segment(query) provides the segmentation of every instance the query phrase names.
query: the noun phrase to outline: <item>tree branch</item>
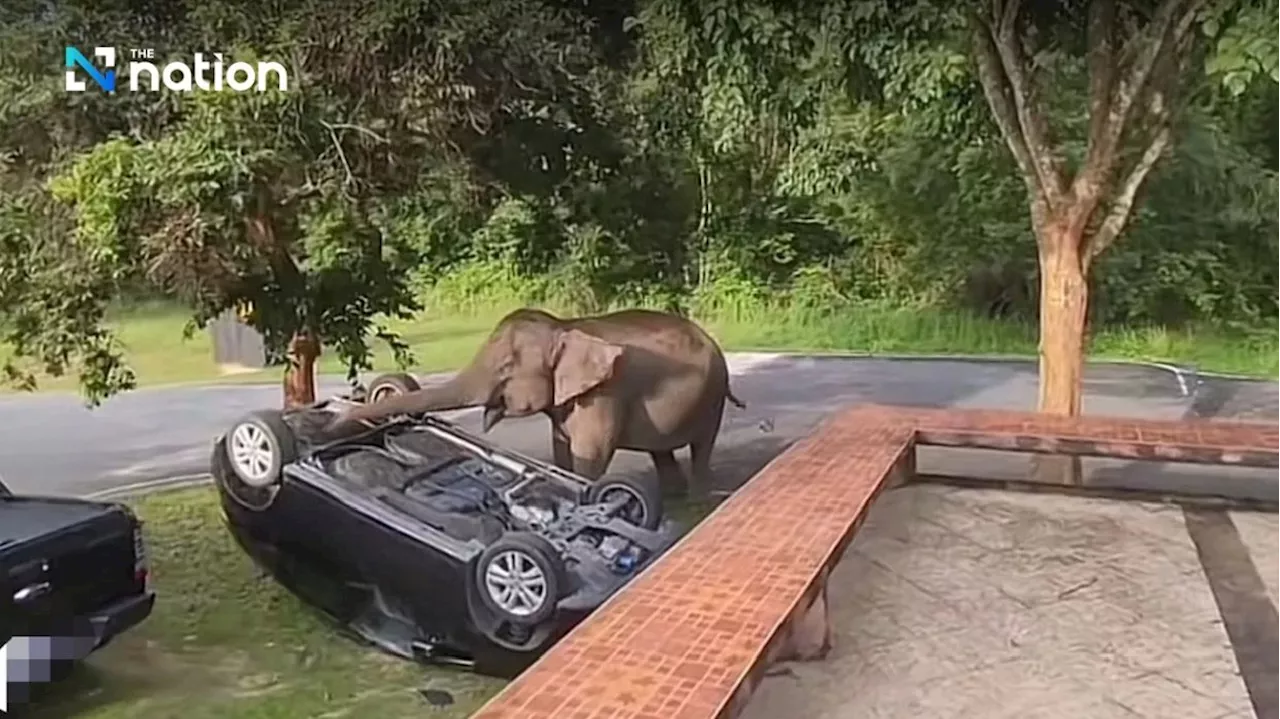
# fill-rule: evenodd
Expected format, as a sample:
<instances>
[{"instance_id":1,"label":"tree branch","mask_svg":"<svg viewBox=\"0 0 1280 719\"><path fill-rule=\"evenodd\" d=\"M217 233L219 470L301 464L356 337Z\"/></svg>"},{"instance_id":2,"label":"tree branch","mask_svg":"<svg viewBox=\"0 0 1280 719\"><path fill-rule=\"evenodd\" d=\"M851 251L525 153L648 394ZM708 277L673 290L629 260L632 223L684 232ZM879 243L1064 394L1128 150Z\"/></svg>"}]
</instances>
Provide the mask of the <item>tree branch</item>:
<instances>
[{"instance_id":1,"label":"tree branch","mask_svg":"<svg viewBox=\"0 0 1280 719\"><path fill-rule=\"evenodd\" d=\"M1049 139L1047 113L1034 95L1033 88L1027 76L1027 61L1018 32L1017 20L1020 9L1020 0L1006 0L993 40L1007 79L1018 121L1032 164L1049 205L1055 208L1060 206L1065 192L1065 177L1061 161Z\"/></svg>"},{"instance_id":2,"label":"tree branch","mask_svg":"<svg viewBox=\"0 0 1280 719\"><path fill-rule=\"evenodd\" d=\"M1195 0L1175 30L1173 51L1166 59L1166 66L1170 74L1163 76L1164 82L1159 84L1170 95L1178 95L1186 87L1179 81L1187 77L1187 72L1193 53L1197 36L1195 28L1198 12L1203 2ZM1183 97L1177 98L1177 102L1170 102L1169 117L1178 117L1190 99L1190 93ZM1157 67L1157 72L1162 68Z\"/></svg>"},{"instance_id":3,"label":"tree branch","mask_svg":"<svg viewBox=\"0 0 1280 719\"><path fill-rule=\"evenodd\" d=\"M1164 124L1159 127L1142 155L1122 184L1107 215L1091 238L1087 255L1089 261L1099 255L1113 243L1127 224L1138 193L1147 177L1169 145L1171 138L1171 130L1168 124Z\"/></svg>"},{"instance_id":4,"label":"tree branch","mask_svg":"<svg viewBox=\"0 0 1280 719\"><path fill-rule=\"evenodd\" d=\"M1102 179L1096 175L1101 166L1098 156L1102 149L1102 141L1108 131L1108 121L1112 103L1112 93L1115 80L1115 31L1116 9L1115 0L1092 0L1089 5L1087 26L1089 86L1089 106L1090 120L1087 140L1088 148L1082 171L1078 173L1071 192L1077 200L1099 196Z\"/></svg>"},{"instance_id":5,"label":"tree branch","mask_svg":"<svg viewBox=\"0 0 1280 719\"><path fill-rule=\"evenodd\" d=\"M1138 194L1150 174L1171 143L1171 126L1173 118L1178 114L1177 84L1177 80L1187 69L1194 38L1193 31L1195 5L1194 1L1186 14L1181 18L1174 30L1172 51L1160 57L1153 67L1155 78L1145 93L1147 112L1152 121L1154 130L1145 150L1120 186L1107 215L1089 240L1085 261L1090 262L1113 244L1128 223Z\"/></svg>"},{"instance_id":6,"label":"tree branch","mask_svg":"<svg viewBox=\"0 0 1280 719\"><path fill-rule=\"evenodd\" d=\"M1097 137L1091 131L1086 163L1075 185L1083 192L1091 186L1100 189L1106 185L1115 167L1117 151L1126 129L1133 106L1145 94L1153 71L1177 41L1177 29L1188 26L1204 0L1164 0L1157 9L1143 36L1134 40L1139 48L1126 74L1112 87L1104 123L1091 115L1091 129L1095 122L1103 128ZM1091 30L1094 11L1091 7Z\"/></svg>"},{"instance_id":7,"label":"tree branch","mask_svg":"<svg viewBox=\"0 0 1280 719\"><path fill-rule=\"evenodd\" d=\"M278 202L279 206L283 208L290 207L300 202L314 197L320 195L320 187L315 184L312 180L308 179L305 184L293 190L281 198Z\"/></svg>"},{"instance_id":8,"label":"tree branch","mask_svg":"<svg viewBox=\"0 0 1280 719\"><path fill-rule=\"evenodd\" d=\"M970 17L972 39L980 83L995 120L1017 164L1034 206L1045 201L1046 195L1020 127L1015 107L1009 96L1009 89L989 25L974 13Z\"/></svg>"},{"instance_id":9,"label":"tree branch","mask_svg":"<svg viewBox=\"0 0 1280 719\"><path fill-rule=\"evenodd\" d=\"M334 126L322 120L320 124L326 128L345 172L345 180L343 184L344 188L348 188L357 184L356 179L336 131L335 132Z\"/></svg>"},{"instance_id":10,"label":"tree branch","mask_svg":"<svg viewBox=\"0 0 1280 719\"><path fill-rule=\"evenodd\" d=\"M1017 17L1020 10L1020 0L1004 0L1005 4L1001 7L998 0L992 9L994 9L993 17L997 18L997 27L1001 30L1015 27Z\"/></svg>"},{"instance_id":11,"label":"tree branch","mask_svg":"<svg viewBox=\"0 0 1280 719\"><path fill-rule=\"evenodd\" d=\"M1164 0L1157 10L1138 44L1140 48L1128 72L1115 89L1112 99L1112 111L1110 116L1111 134L1117 137L1123 133L1124 124L1136 99L1145 86L1155 66L1170 40L1177 12L1185 0Z\"/></svg>"},{"instance_id":12,"label":"tree branch","mask_svg":"<svg viewBox=\"0 0 1280 719\"><path fill-rule=\"evenodd\" d=\"M1179 20L1173 32L1168 51L1161 55L1152 68L1149 81L1139 97L1146 108L1146 125L1158 127L1166 124L1181 114L1191 96L1184 94L1181 79L1185 78L1196 38L1195 30L1196 10L1201 3L1193 2L1193 6Z\"/></svg>"}]
</instances>

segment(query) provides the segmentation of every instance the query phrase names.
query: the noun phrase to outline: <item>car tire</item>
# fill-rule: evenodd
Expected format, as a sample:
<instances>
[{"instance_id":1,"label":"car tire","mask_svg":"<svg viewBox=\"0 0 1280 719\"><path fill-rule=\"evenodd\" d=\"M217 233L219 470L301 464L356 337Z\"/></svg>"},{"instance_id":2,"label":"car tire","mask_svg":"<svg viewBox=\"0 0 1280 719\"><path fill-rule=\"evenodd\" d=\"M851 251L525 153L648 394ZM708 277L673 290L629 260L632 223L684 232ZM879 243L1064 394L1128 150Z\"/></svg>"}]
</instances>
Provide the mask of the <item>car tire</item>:
<instances>
[{"instance_id":1,"label":"car tire","mask_svg":"<svg viewBox=\"0 0 1280 719\"><path fill-rule=\"evenodd\" d=\"M293 432L283 419L283 414L278 411L263 410L250 413L233 424L225 439L226 455L230 470L240 482L252 489L264 489L277 483L285 466L298 458L297 444Z\"/></svg>"},{"instance_id":2,"label":"car tire","mask_svg":"<svg viewBox=\"0 0 1280 719\"><path fill-rule=\"evenodd\" d=\"M477 560L475 577L480 597L485 607L500 619L520 625L534 626L550 618L554 612L565 582L563 561L552 544L539 535L525 532L515 532L504 535L488 546Z\"/></svg>"},{"instance_id":3,"label":"car tire","mask_svg":"<svg viewBox=\"0 0 1280 719\"><path fill-rule=\"evenodd\" d=\"M417 380L407 373L391 373L380 375L372 380L366 389L365 396L365 401L370 403L389 396L412 393L418 391L421 387Z\"/></svg>"},{"instance_id":4,"label":"car tire","mask_svg":"<svg viewBox=\"0 0 1280 719\"><path fill-rule=\"evenodd\" d=\"M279 484L260 489L256 489L245 485L231 468L231 462L226 444L227 439L225 435L219 442L215 442L211 453L210 464L211 474L223 501L221 502L223 519L229 526L244 521L240 516L240 510L247 510L251 512L263 512L270 508L280 488Z\"/></svg>"},{"instance_id":5,"label":"car tire","mask_svg":"<svg viewBox=\"0 0 1280 719\"><path fill-rule=\"evenodd\" d=\"M655 529L660 525L663 518L663 504L661 487L656 476L644 475L637 477L627 476L603 477L595 481L588 493L588 501L592 503L601 503L610 501L619 491L631 496L631 501L619 516L645 529Z\"/></svg>"}]
</instances>

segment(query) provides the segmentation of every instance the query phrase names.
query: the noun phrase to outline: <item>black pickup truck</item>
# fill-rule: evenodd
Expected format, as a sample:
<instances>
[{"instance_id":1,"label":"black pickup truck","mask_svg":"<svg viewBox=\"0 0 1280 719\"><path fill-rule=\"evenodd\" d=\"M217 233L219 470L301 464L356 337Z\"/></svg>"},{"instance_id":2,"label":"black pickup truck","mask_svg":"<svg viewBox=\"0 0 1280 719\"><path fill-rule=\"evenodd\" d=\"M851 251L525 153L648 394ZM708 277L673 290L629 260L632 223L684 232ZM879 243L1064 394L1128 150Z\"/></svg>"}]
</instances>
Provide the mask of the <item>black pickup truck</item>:
<instances>
[{"instance_id":1,"label":"black pickup truck","mask_svg":"<svg viewBox=\"0 0 1280 719\"><path fill-rule=\"evenodd\" d=\"M24 692L24 684L56 678L77 661L100 648L123 631L140 623L150 615L155 599L149 585L147 556L139 520L124 505L77 499L15 495L0 482L0 646L8 645L10 705ZM14 659L23 659L24 676L14 676Z\"/></svg>"}]
</instances>

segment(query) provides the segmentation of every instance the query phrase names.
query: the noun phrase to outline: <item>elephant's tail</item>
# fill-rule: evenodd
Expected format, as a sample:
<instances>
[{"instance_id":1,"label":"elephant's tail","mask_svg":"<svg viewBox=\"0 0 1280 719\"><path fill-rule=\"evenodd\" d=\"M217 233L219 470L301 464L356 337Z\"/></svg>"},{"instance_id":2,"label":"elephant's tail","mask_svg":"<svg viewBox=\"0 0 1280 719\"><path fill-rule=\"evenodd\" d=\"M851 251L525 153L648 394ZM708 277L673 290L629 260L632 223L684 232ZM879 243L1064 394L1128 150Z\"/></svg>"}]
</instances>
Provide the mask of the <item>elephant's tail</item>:
<instances>
[{"instance_id":1,"label":"elephant's tail","mask_svg":"<svg viewBox=\"0 0 1280 719\"><path fill-rule=\"evenodd\" d=\"M726 389L726 398L739 409L746 409L746 404L739 399L733 394L731 390Z\"/></svg>"}]
</instances>

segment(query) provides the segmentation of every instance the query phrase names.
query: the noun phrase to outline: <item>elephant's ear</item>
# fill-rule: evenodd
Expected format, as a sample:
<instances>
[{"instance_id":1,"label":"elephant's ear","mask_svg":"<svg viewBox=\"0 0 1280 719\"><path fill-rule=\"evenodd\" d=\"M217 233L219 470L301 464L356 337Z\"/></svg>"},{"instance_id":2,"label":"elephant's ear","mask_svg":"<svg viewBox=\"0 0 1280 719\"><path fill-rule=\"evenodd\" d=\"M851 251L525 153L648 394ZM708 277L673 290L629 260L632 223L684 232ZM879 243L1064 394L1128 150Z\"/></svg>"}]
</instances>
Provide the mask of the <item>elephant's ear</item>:
<instances>
[{"instance_id":1,"label":"elephant's ear","mask_svg":"<svg viewBox=\"0 0 1280 719\"><path fill-rule=\"evenodd\" d=\"M554 405L560 406L597 386L613 376L615 364L624 349L620 347L578 330L569 330L560 336L554 371Z\"/></svg>"}]
</instances>

